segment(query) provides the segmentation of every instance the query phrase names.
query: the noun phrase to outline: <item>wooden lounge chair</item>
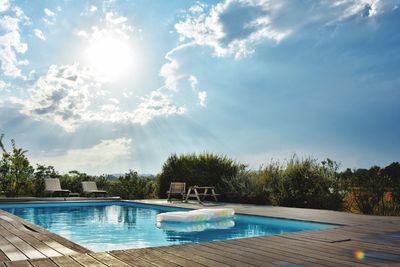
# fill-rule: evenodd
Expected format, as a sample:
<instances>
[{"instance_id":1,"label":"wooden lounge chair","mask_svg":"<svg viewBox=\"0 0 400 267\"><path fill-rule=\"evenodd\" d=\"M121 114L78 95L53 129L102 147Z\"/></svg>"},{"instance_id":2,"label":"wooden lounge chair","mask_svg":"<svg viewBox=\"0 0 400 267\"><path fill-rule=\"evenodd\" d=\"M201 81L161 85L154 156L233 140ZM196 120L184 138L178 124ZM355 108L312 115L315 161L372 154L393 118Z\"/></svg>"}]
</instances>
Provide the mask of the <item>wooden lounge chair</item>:
<instances>
[{"instance_id":1,"label":"wooden lounge chair","mask_svg":"<svg viewBox=\"0 0 400 267\"><path fill-rule=\"evenodd\" d=\"M82 183L83 195L88 196L101 196L105 197L107 193L106 191L102 190L98 190L96 183L97 182L91 181L85 181L83 182Z\"/></svg>"},{"instance_id":2,"label":"wooden lounge chair","mask_svg":"<svg viewBox=\"0 0 400 267\"><path fill-rule=\"evenodd\" d=\"M170 187L170 188L167 192L168 197L168 201L171 202L173 197L174 198L180 199L183 201L186 196L185 190L186 184L185 182L171 182Z\"/></svg>"},{"instance_id":3,"label":"wooden lounge chair","mask_svg":"<svg viewBox=\"0 0 400 267\"><path fill-rule=\"evenodd\" d=\"M44 180L45 184L45 188L44 193L45 195L49 195L53 197L55 196L68 197L70 192L70 190L66 190L62 189L60 183L59 179L55 178L48 178Z\"/></svg>"}]
</instances>

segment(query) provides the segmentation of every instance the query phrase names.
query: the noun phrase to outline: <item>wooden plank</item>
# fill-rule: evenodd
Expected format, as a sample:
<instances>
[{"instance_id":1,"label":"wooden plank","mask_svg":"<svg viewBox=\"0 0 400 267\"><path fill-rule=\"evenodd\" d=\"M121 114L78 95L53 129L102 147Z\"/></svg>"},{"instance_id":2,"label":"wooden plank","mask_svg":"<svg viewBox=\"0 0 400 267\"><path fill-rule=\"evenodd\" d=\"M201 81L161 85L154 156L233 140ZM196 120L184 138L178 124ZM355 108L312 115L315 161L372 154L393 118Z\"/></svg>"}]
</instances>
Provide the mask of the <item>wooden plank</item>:
<instances>
[{"instance_id":1,"label":"wooden plank","mask_svg":"<svg viewBox=\"0 0 400 267\"><path fill-rule=\"evenodd\" d=\"M147 261L137 257L124 251L110 251L109 254L132 266L139 267L153 267L156 266Z\"/></svg>"},{"instance_id":2,"label":"wooden plank","mask_svg":"<svg viewBox=\"0 0 400 267\"><path fill-rule=\"evenodd\" d=\"M180 245L178 246L159 247L159 249L163 252L172 254L200 264L207 266L224 267L229 266L228 263L222 263L218 261L213 260L213 259L202 256L197 253L193 253L193 251L189 251L184 249L184 245Z\"/></svg>"},{"instance_id":3,"label":"wooden plank","mask_svg":"<svg viewBox=\"0 0 400 267\"><path fill-rule=\"evenodd\" d=\"M58 265L54 263L54 262L47 258L45 259L33 259L28 261L35 267L58 267Z\"/></svg>"},{"instance_id":4,"label":"wooden plank","mask_svg":"<svg viewBox=\"0 0 400 267\"><path fill-rule=\"evenodd\" d=\"M22 230L18 230L12 225L6 222L2 222L0 221L1 226L6 229L11 233L19 237L27 242L37 249L39 252L47 257L52 257L59 256L63 255L61 254L36 238L30 234L33 234L24 228Z\"/></svg>"},{"instance_id":5,"label":"wooden plank","mask_svg":"<svg viewBox=\"0 0 400 267\"><path fill-rule=\"evenodd\" d=\"M271 253L267 255L263 253L262 254L258 254L253 251L255 250L249 249L243 249L243 247L239 246L236 247L228 246L224 243L220 242L215 242L207 243L209 242L205 243L202 243L201 246L203 247L207 247L216 251L221 251L242 257L244 257L250 263L255 265L268 266L276 266L279 264L274 264L275 261L280 259L272 257L270 257L275 255Z\"/></svg>"},{"instance_id":6,"label":"wooden plank","mask_svg":"<svg viewBox=\"0 0 400 267\"><path fill-rule=\"evenodd\" d=\"M62 267L79 267L83 266L81 265L74 260L68 256L62 256L60 257L54 257L50 258L51 260L59 266Z\"/></svg>"},{"instance_id":7,"label":"wooden plank","mask_svg":"<svg viewBox=\"0 0 400 267\"><path fill-rule=\"evenodd\" d=\"M107 253L103 252L104 253L90 253L89 255L99 261L108 266L112 267L125 266L130 266L127 264Z\"/></svg>"},{"instance_id":8,"label":"wooden plank","mask_svg":"<svg viewBox=\"0 0 400 267\"><path fill-rule=\"evenodd\" d=\"M240 252L239 250L235 253L229 252L216 248L212 248L205 246L202 244L193 244L191 245L185 245L186 248L192 249L193 253L197 252L198 254L206 256L216 260L220 262L227 263L233 266L244 266L248 267L257 266L262 266L263 262L243 256L243 254L247 254L244 252Z\"/></svg>"},{"instance_id":9,"label":"wooden plank","mask_svg":"<svg viewBox=\"0 0 400 267\"><path fill-rule=\"evenodd\" d=\"M4 237L0 236L0 249L11 261L15 261L26 260L29 259L12 244L7 240Z\"/></svg>"},{"instance_id":10,"label":"wooden plank","mask_svg":"<svg viewBox=\"0 0 400 267\"><path fill-rule=\"evenodd\" d=\"M63 255L70 255L77 254L80 252L77 252L63 245L58 242L51 240L52 241L48 241L47 240L42 242L59 253ZM52 257L51 255L50 257Z\"/></svg>"},{"instance_id":11,"label":"wooden plank","mask_svg":"<svg viewBox=\"0 0 400 267\"><path fill-rule=\"evenodd\" d=\"M147 261L152 264L156 266L166 266L179 267L180 265L170 262L157 256L151 251L153 250L143 249L133 249L129 250L123 250L127 253L131 254L136 257Z\"/></svg>"},{"instance_id":12,"label":"wooden plank","mask_svg":"<svg viewBox=\"0 0 400 267\"><path fill-rule=\"evenodd\" d=\"M103 266L107 266L104 264L103 264L97 260L87 254L79 254L75 255L71 255L70 257L76 261L80 264L85 267Z\"/></svg>"},{"instance_id":13,"label":"wooden plank","mask_svg":"<svg viewBox=\"0 0 400 267\"><path fill-rule=\"evenodd\" d=\"M244 251L252 253L248 257L267 257L266 261L274 265L282 266L283 265L302 265L306 264L308 266L312 266L316 264L309 261L308 262L300 257L297 257L290 254L283 256L279 253L273 250L266 250L256 246L251 246L238 242L234 242L235 240L230 240L226 241L221 241L214 243L219 245L223 244L225 248L230 248L236 251ZM324 266L324 264L318 264L318 266ZM208 246L210 244L204 244Z\"/></svg>"},{"instance_id":14,"label":"wooden plank","mask_svg":"<svg viewBox=\"0 0 400 267\"><path fill-rule=\"evenodd\" d=\"M6 220L11 224L18 230L28 232L36 238L41 241L55 241L75 251L82 253L87 253L91 252L91 251L73 242L51 232L39 226L24 220L15 215L1 211L0 212L3 216L5 215L10 219ZM33 231L28 231L27 227L33 230Z\"/></svg>"},{"instance_id":15,"label":"wooden plank","mask_svg":"<svg viewBox=\"0 0 400 267\"><path fill-rule=\"evenodd\" d=\"M7 261L9 261L10 260L2 250L0 250L0 262Z\"/></svg>"},{"instance_id":16,"label":"wooden plank","mask_svg":"<svg viewBox=\"0 0 400 267\"><path fill-rule=\"evenodd\" d=\"M360 263L354 257L354 251L357 249L362 249L367 252L368 250L363 247L363 245L358 242L356 246L353 241L348 242L327 244L322 243L310 242L305 241L286 238L289 241L282 240L283 237L273 236L275 237L270 237L271 240L275 240L280 243L286 243L289 247L294 245L298 248L302 248L309 251L310 250L316 251L320 254L328 255L327 258L336 255L341 259L345 259L351 262ZM390 256L396 258L396 257L396 254L391 254L384 250L371 250L370 253L375 255L385 253L388 257L375 257L375 259L370 259L368 262L371 264L383 264L394 260L390 260ZM397 256L399 260L400 256Z\"/></svg>"},{"instance_id":17,"label":"wooden plank","mask_svg":"<svg viewBox=\"0 0 400 267\"><path fill-rule=\"evenodd\" d=\"M6 239L16 247L30 259L40 258L44 258L45 256L37 250L27 243L20 238L14 235L8 234L4 234L5 232L2 233L2 234L5 239Z\"/></svg>"},{"instance_id":18,"label":"wooden plank","mask_svg":"<svg viewBox=\"0 0 400 267\"><path fill-rule=\"evenodd\" d=\"M327 263L327 265L335 263L344 266L355 266L360 265L353 256L341 255L338 258L335 254L335 250L331 248L326 252L322 251L322 247L326 246L325 242L317 246L313 246L304 242L288 242L282 238L276 236L272 236L267 239L265 238L255 238L251 240L241 239L237 242L241 242L244 245L251 246L257 248L272 251L285 257L290 255L297 258L300 258L307 262L311 262L318 263L322 261Z\"/></svg>"},{"instance_id":19,"label":"wooden plank","mask_svg":"<svg viewBox=\"0 0 400 267\"><path fill-rule=\"evenodd\" d=\"M160 258L162 258L168 261L179 265L182 266L200 267L205 266L195 262L191 261L181 257L167 253L163 252L156 247L154 248L147 248L150 250L156 255Z\"/></svg>"},{"instance_id":20,"label":"wooden plank","mask_svg":"<svg viewBox=\"0 0 400 267\"><path fill-rule=\"evenodd\" d=\"M24 260L22 261L15 261L5 262L6 266L9 267L32 267L32 265L28 262L30 261Z\"/></svg>"}]
</instances>

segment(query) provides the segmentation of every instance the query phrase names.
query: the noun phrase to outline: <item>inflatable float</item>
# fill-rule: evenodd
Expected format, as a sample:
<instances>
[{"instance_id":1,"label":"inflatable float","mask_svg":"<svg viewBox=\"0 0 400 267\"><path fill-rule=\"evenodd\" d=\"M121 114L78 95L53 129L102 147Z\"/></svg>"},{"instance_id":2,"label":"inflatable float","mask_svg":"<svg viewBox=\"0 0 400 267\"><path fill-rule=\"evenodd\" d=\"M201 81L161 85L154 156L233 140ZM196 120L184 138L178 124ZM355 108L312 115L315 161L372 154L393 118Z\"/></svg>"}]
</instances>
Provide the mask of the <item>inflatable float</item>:
<instances>
[{"instance_id":1,"label":"inflatable float","mask_svg":"<svg viewBox=\"0 0 400 267\"><path fill-rule=\"evenodd\" d=\"M235 222L231 219L223 219L225 220L213 221L204 221L188 223L175 222L169 221L159 222L158 221L156 226L161 229L168 231L172 231L185 233L196 232L200 232L208 230L225 229L231 228L235 226Z\"/></svg>"},{"instance_id":2,"label":"inflatable float","mask_svg":"<svg viewBox=\"0 0 400 267\"><path fill-rule=\"evenodd\" d=\"M233 217L235 213L233 209L227 208L221 208L219 209L204 209L194 210L182 212L171 212L161 213L156 216L157 222L174 222L189 223L194 222L211 221L227 219Z\"/></svg>"}]
</instances>

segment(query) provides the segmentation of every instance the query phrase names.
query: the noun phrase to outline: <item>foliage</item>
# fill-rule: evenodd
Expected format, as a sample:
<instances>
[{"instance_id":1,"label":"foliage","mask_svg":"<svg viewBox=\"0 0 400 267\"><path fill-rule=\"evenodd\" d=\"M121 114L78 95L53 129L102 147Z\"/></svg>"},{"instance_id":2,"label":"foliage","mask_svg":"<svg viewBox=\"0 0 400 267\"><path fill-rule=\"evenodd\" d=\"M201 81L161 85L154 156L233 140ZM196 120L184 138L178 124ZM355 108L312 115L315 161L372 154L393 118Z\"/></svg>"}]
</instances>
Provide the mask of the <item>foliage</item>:
<instances>
[{"instance_id":1,"label":"foliage","mask_svg":"<svg viewBox=\"0 0 400 267\"><path fill-rule=\"evenodd\" d=\"M229 177L224 177L222 181L223 186L221 189L223 193L222 199L226 201L233 202L249 203L260 204L271 204L272 202L269 185L275 177L279 177L281 170L280 165L276 162L272 162L271 164L267 165L263 168L258 171L250 171L244 170L240 171L237 176Z\"/></svg>"},{"instance_id":2,"label":"foliage","mask_svg":"<svg viewBox=\"0 0 400 267\"><path fill-rule=\"evenodd\" d=\"M241 171L245 169L245 165L239 164L232 160L226 157L208 153L203 153L198 155L194 154L179 155L171 154L164 164L161 172L158 178L159 189L158 194L161 198L166 198L166 191L169 189L170 183L174 181L185 182L187 186L192 186L196 185L201 186L215 186L217 190L223 189L223 178L232 177L237 176Z\"/></svg>"},{"instance_id":3,"label":"foliage","mask_svg":"<svg viewBox=\"0 0 400 267\"><path fill-rule=\"evenodd\" d=\"M2 188L6 193L12 196L17 196L21 193L28 193L24 191L27 187L28 181L30 177L34 170L25 154L28 151L17 148L14 139L11 140L12 148L11 152L7 151L2 141L4 134L0 135L0 147L2 151L2 158L0 162L0 176Z\"/></svg>"},{"instance_id":4,"label":"foliage","mask_svg":"<svg viewBox=\"0 0 400 267\"><path fill-rule=\"evenodd\" d=\"M389 180L389 187L388 189L391 193L393 200L396 204L400 205L400 163L398 162L394 162L383 169L382 170L382 174L387 176Z\"/></svg>"},{"instance_id":5,"label":"foliage","mask_svg":"<svg viewBox=\"0 0 400 267\"><path fill-rule=\"evenodd\" d=\"M45 188L45 185L44 180L48 178L59 178L60 176L53 166L48 166L37 164L36 170L35 170L32 183L32 191L35 196L42 196Z\"/></svg>"},{"instance_id":6,"label":"foliage","mask_svg":"<svg viewBox=\"0 0 400 267\"><path fill-rule=\"evenodd\" d=\"M85 173L82 173L76 170L72 170L74 171L69 171L68 174L65 174L59 177L61 185L62 188L70 190L71 192L82 193L82 187L81 183L84 181L94 181L96 180L94 176L91 176Z\"/></svg>"},{"instance_id":7,"label":"foliage","mask_svg":"<svg viewBox=\"0 0 400 267\"><path fill-rule=\"evenodd\" d=\"M156 184L154 179L144 178L146 177L140 177L137 172L131 170L116 181L113 181L108 184L108 190L111 195L117 195L124 199L134 199L153 198L155 197L156 189Z\"/></svg>"},{"instance_id":8,"label":"foliage","mask_svg":"<svg viewBox=\"0 0 400 267\"><path fill-rule=\"evenodd\" d=\"M336 210L341 209L342 201L342 196L339 191L338 180L336 176L337 164L333 161L329 160L319 163L314 159L305 159L301 160L294 155L281 170L282 171L278 173L269 181L269 187L272 203L283 206L324 209L332 209Z\"/></svg>"},{"instance_id":9,"label":"foliage","mask_svg":"<svg viewBox=\"0 0 400 267\"><path fill-rule=\"evenodd\" d=\"M366 214L393 215L400 215L400 162L395 162L383 168L375 166L368 169L347 169L342 172L338 171L339 165L330 159L320 162L312 158L300 159L295 155L283 164L276 162L272 162L262 167L257 171L248 170L246 166L224 156L209 153L178 155L172 153L163 165L161 173L156 176L148 177L139 176L137 172L131 170L117 179L107 175L94 176L74 170L62 175L57 172L53 166L37 165L35 170L30 164L26 155L26 151L16 147L15 141L11 140L12 147L9 153L3 143L4 133L0 137L0 148L2 152L0 162L0 190L5 191L8 196L28 195L43 196L45 178L59 178L62 187L78 193L82 192L81 181L96 181L98 188L105 190L112 196L119 196L124 199L134 199L164 197L172 181L186 182L188 186L199 185L216 187L222 201L246 203L267 204L296 207L340 210L344 210Z\"/></svg>"},{"instance_id":10,"label":"foliage","mask_svg":"<svg viewBox=\"0 0 400 267\"><path fill-rule=\"evenodd\" d=\"M349 187L349 192L351 195L351 200L354 201L349 204L354 204L356 209L364 214L376 214L385 215L388 213L393 214L393 210L398 208L396 201L393 204L387 203L386 197L387 193L397 187L396 181L394 181L395 177L390 176L393 165L382 170L379 166L374 166L369 169L359 169L352 171L348 169L342 174ZM397 192L393 191L391 195L397 196ZM393 197L394 201L396 197Z\"/></svg>"}]
</instances>

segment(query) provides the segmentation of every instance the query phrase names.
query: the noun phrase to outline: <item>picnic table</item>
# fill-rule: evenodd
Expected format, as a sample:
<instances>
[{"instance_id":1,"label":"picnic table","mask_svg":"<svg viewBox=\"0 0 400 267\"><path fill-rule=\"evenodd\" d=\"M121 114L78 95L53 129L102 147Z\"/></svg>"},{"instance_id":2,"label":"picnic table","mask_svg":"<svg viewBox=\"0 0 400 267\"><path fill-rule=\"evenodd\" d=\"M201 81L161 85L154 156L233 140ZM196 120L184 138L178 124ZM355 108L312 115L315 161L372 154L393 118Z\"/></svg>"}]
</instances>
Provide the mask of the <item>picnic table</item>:
<instances>
[{"instance_id":1,"label":"picnic table","mask_svg":"<svg viewBox=\"0 0 400 267\"><path fill-rule=\"evenodd\" d=\"M195 197L200 204L203 204L203 202L206 198L207 197L213 197L216 202L218 202L217 196L220 195L215 192L215 187L211 186L191 186L190 188L189 186L188 192L186 195L185 203L186 202L188 202L189 198L193 198Z\"/></svg>"}]
</instances>

